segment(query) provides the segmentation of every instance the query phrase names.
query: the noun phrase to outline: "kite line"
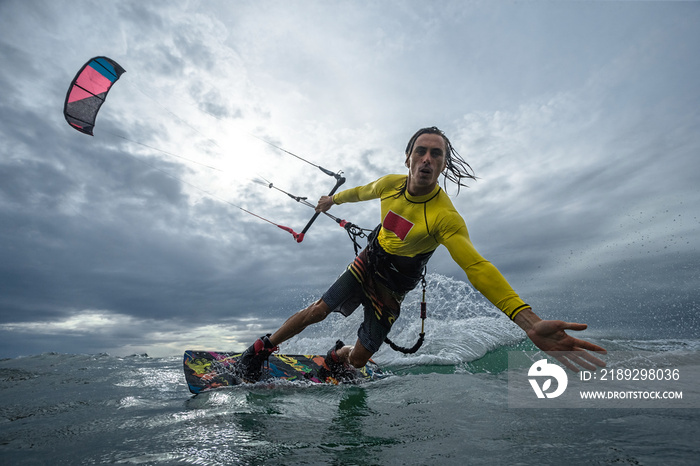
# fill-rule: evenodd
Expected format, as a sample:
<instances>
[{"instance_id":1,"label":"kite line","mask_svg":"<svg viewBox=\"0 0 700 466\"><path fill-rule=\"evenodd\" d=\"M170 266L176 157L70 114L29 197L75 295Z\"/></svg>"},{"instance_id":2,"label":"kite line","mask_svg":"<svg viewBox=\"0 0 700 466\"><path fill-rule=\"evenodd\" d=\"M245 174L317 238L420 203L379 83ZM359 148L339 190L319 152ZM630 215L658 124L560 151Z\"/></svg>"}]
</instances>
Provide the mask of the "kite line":
<instances>
[{"instance_id":1,"label":"kite line","mask_svg":"<svg viewBox=\"0 0 700 466\"><path fill-rule=\"evenodd\" d=\"M92 136L96 118L99 111L112 87L126 70L117 63L108 57L95 57L88 61L78 72L69 87L64 105L64 116L69 125L78 131ZM297 243L301 243L309 229L321 213L315 212L299 234L291 228L276 223L236 204L220 198L193 184L174 176L147 162L127 153L133 158L170 177L190 186L211 197L234 207L246 213L292 234ZM333 172L258 136L248 133L251 136L318 169L327 175L337 180L327 196L332 196L337 190L346 181L341 172ZM397 345L387 338L385 340L394 350L409 354L414 353L420 348L424 340L424 324L426 316L426 304L425 297L426 285L425 270L422 278L423 294L421 305L421 332L418 340L412 348L404 348ZM361 248L357 238L366 237L369 230L365 229L325 212L323 213L346 230L354 245L356 256ZM315 206L304 197L294 195L263 179L253 181L285 194L292 199L315 210ZM221 170L133 140L123 136L110 133L117 137L172 156L177 157L216 170ZM163 108L197 132L198 130L156 101ZM144 95L150 97L141 90Z\"/></svg>"},{"instance_id":2,"label":"kite line","mask_svg":"<svg viewBox=\"0 0 700 466\"><path fill-rule=\"evenodd\" d=\"M103 55L91 59L81 67L69 86L64 105L64 116L69 125L79 131L92 137L96 118L112 87L126 71L115 61ZM299 234L290 227L276 223L241 206L219 197L195 185L173 175L141 159L136 159L152 168L209 196L290 233L297 243L301 243L309 229L321 213L315 211ZM327 195L331 197L346 180L340 172L333 172L263 138L246 132L250 136L282 152L316 168L325 174L335 179L335 184ZM370 230L361 228L351 223L325 212L326 216L332 219L346 230L354 245L356 254L359 250L358 238L366 237ZM114 136L156 151L217 171L223 171L217 168L131 139L104 129L102 130ZM278 190L296 201L315 209L314 205L309 202L306 197L295 196L275 186L266 179L263 185ZM141 93L155 102L166 111L198 133L197 129L139 89ZM202 110L218 120L217 116Z\"/></svg>"}]
</instances>

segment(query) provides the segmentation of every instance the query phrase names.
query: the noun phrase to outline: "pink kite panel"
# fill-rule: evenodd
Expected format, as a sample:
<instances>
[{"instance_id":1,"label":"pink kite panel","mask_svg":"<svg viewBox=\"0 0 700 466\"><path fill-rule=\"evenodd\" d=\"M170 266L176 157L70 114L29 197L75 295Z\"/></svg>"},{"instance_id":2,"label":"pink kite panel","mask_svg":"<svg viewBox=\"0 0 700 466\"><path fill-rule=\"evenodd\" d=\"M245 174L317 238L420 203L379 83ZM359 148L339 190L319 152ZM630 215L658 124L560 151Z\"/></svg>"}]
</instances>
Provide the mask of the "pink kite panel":
<instances>
[{"instance_id":1,"label":"pink kite panel","mask_svg":"<svg viewBox=\"0 0 700 466\"><path fill-rule=\"evenodd\" d=\"M85 98L90 97L90 93L97 95L107 92L112 84L112 82L90 66L87 66L76 81L76 84L87 91L87 93L83 92L82 94L77 93L73 95L74 88L71 92L68 103Z\"/></svg>"}]
</instances>

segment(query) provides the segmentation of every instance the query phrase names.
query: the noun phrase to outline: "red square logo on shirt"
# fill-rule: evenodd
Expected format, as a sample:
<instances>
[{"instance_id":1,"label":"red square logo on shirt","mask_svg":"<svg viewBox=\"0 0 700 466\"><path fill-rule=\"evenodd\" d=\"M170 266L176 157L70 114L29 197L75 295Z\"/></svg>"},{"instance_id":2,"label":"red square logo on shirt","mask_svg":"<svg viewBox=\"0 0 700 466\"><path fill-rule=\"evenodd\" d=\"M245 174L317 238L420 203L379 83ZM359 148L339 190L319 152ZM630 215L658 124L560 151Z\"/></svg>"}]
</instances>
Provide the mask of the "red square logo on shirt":
<instances>
[{"instance_id":1,"label":"red square logo on shirt","mask_svg":"<svg viewBox=\"0 0 700 466\"><path fill-rule=\"evenodd\" d=\"M384 219L383 223L383 227L397 235L403 242L406 237L414 225L414 224L406 219L390 210Z\"/></svg>"}]
</instances>

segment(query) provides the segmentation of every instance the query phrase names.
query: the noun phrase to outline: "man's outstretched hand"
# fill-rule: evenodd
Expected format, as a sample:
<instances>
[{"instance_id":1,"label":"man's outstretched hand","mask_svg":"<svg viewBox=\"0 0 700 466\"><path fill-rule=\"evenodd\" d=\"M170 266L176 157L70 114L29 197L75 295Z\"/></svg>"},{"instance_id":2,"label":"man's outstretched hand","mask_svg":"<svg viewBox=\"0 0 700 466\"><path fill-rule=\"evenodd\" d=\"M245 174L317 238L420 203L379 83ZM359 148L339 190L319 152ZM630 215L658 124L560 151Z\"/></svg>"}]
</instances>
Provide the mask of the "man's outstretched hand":
<instances>
[{"instance_id":1,"label":"man's outstretched hand","mask_svg":"<svg viewBox=\"0 0 700 466\"><path fill-rule=\"evenodd\" d=\"M550 354L572 371L576 372L580 370L578 366L584 369L594 371L597 367L605 367L605 362L589 352L605 354L606 349L587 341L575 338L567 334L566 330L580 331L587 328L586 324L564 322L560 320L542 320L530 309L524 309L514 319L517 324L526 331L527 335L538 348Z\"/></svg>"}]
</instances>

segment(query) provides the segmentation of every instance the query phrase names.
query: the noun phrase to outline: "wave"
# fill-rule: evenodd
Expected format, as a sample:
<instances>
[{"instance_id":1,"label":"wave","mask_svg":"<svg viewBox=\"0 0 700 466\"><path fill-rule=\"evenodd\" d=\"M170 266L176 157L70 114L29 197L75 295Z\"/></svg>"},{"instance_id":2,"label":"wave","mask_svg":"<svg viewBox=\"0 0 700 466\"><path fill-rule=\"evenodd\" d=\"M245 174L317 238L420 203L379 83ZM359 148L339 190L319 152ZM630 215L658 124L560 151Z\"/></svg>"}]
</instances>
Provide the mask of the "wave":
<instances>
[{"instance_id":1,"label":"wave","mask_svg":"<svg viewBox=\"0 0 700 466\"><path fill-rule=\"evenodd\" d=\"M425 343L415 355L405 355L394 351L386 344L372 358L381 366L397 371L421 372L434 371L502 372L508 369L507 360L509 351L539 351L525 336L523 331L468 284L440 274L430 274L426 276L428 316L425 323ZM357 330L362 320L363 313L361 307L347 319L334 313L321 323L310 327L301 334L285 343L281 349L285 353L324 354L339 338L349 344L355 343ZM643 352L684 353L697 353L700 349L700 340L638 340L605 335L605 331L597 333L593 340L611 352ZM417 339L420 332L421 322L419 317L421 296L420 290L415 290L408 294L402 306L401 315L392 329L390 338L400 346L411 347Z\"/></svg>"},{"instance_id":2,"label":"wave","mask_svg":"<svg viewBox=\"0 0 700 466\"><path fill-rule=\"evenodd\" d=\"M497 348L516 344L524 339L524 334L509 319L466 283L440 274L430 274L426 276L427 288L427 318L425 322L425 342L417 354L407 355L393 351L388 345L383 345L374 358L380 365L397 366L436 365L453 365L478 359ZM363 311L360 307L354 314L346 318L334 313L323 322L309 328L283 345L282 352L324 354L338 338L352 345L356 339L356 334L363 317ZM417 340L421 329L420 308L421 290L417 289L409 293L403 303L401 315L393 327L390 338L400 346L411 347Z\"/></svg>"}]
</instances>

